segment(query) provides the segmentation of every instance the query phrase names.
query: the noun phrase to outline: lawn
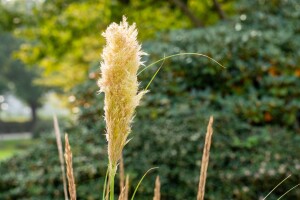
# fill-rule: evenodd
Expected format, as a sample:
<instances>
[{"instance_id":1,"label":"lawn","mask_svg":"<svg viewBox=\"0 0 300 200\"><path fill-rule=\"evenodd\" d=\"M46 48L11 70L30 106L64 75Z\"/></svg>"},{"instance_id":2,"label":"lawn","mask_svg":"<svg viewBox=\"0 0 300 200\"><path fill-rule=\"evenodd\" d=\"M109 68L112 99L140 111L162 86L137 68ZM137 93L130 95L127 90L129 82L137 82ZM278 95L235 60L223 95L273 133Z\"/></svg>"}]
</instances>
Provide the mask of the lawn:
<instances>
[{"instance_id":1,"label":"lawn","mask_svg":"<svg viewBox=\"0 0 300 200\"><path fill-rule=\"evenodd\" d=\"M32 144L36 143L36 140L32 139L15 139L13 140L4 140L0 141L0 161L4 160L18 153L22 153L25 150L29 148Z\"/></svg>"}]
</instances>

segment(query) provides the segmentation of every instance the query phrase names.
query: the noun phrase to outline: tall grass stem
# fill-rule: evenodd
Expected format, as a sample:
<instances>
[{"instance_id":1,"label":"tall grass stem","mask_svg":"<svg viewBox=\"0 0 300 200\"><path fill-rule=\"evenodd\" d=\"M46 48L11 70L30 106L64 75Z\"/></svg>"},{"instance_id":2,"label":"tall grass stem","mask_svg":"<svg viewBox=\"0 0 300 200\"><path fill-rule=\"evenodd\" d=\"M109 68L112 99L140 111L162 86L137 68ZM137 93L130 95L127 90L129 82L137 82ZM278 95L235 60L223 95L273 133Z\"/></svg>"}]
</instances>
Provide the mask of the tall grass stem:
<instances>
[{"instance_id":1,"label":"tall grass stem","mask_svg":"<svg viewBox=\"0 0 300 200\"><path fill-rule=\"evenodd\" d=\"M201 166L200 177L198 189L197 200L204 200L205 188L207 173L208 165L209 161L209 157L211 142L213 131L212 124L213 126L213 118L211 115L207 128L207 130L203 152Z\"/></svg>"},{"instance_id":2,"label":"tall grass stem","mask_svg":"<svg viewBox=\"0 0 300 200\"><path fill-rule=\"evenodd\" d=\"M72 200L76 200L76 188L74 175L73 171L72 160L72 153L68 138L68 134L65 134L65 157L67 172L68 183L69 189L70 199Z\"/></svg>"},{"instance_id":3,"label":"tall grass stem","mask_svg":"<svg viewBox=\"0 0 300 200\"><path fill-rule=\"evenodd\" d=\"M65 171L64 162L63 153L63 149L62 144L60 131L58 121L56 115L53 115L53 120L55 133L56 139L58 150L60 163L61 167L62 175L63 186L64 192L65 200L68 200L67 184Z\"/></svg>"}]
</instances>

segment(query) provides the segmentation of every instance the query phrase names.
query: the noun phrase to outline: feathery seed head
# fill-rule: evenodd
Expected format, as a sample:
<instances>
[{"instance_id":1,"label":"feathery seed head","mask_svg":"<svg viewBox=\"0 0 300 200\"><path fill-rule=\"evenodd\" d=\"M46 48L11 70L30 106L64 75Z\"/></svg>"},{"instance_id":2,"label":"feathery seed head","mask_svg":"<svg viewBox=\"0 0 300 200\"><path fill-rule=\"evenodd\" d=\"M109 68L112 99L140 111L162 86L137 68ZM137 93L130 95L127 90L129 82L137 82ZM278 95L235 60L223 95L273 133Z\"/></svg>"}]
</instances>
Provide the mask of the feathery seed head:
<instances>
[{"instance_id":1,"label":"feathery seed head","mask_svg":"<svg viewBox=\"0 0 300 200\"><path fill-rule=\"evenodd\" d=\"M106 45L103 50L102 56L103 60L101 63L101 78L98 83L101 92L105 93L104 107L106 126L106 136L108 143L108 153L110 164L110 169L116 166L121 156L122 150L126 143L127 137L131 130L131 124L134 114L135 109L139 104L140 100L147 91L138 91L139 84L137 78L137 73L139 66L143 64L141 61L141 55L146 54L141 51L141 46L137 41L137 35L138 33L136 29L135 24L129 25L124 16L123 20L120 24L112 23L102 35L106 38Z\"/></svg>"}]
</instances>

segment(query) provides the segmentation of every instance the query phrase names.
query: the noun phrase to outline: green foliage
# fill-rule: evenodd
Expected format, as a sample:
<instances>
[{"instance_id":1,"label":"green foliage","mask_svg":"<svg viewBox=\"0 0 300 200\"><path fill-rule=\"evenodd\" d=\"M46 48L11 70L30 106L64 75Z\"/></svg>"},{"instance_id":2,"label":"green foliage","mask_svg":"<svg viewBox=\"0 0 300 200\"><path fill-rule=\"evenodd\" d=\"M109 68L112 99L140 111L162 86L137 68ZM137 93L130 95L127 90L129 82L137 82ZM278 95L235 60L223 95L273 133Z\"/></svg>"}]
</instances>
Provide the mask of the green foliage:
<instances>
[{"instance_id":1,"label":"green foliage","mask_svg":"<svg viewBox=\"0 0 300 200\"><path fill-rule=\"evenodd\" d=\"M46 92L45 87L40 86L35 84L34 81L40 74L40 70L36 69L28 68L22 63L20 61L13 58L13 52L18 49L20 43L19 39L16 39L11 33L5 32L0 32L0 38L1 42L0 51L0 68L1 72L0 77L0 95L6 92L10 92L15 95L29 106L30 106L32 113L32 122L34 123L36 119L36 109L42 105L40 101L42 96Z\"/></svg>"},{"instance_id":2,"label":"green foliage","mask_svg":"<svg viewBox=\"0 0 300 200\"><path fill-rule=\"evenodd\" d=\"M175 6L168 1L156 1L150 0L142 1L136 0L128 1L114 0L116 1L104 0L99 1L89 0L70 0L66 1L56 0L47 0L42 4L33 8L28 18L32 20L23 25L22 28L15 30L16 34L27 41L20 48L18 56L26 64L38 66L43 69L43 78L38 81L46 85L63 87L65 89L70 89L75 85L85 80L85 75L91 65L99 60L99 53L104 45L104 41L100 34L111 21L119 22L123 14L126 15L130 22L136 22L139 30L139 38L143 40L153 37L159 31L166 31L181 28L187 28L192 26L187 17ZM196 13L203 13L204 16L197 16L207 19L212 15L213 21L205 20L205 24L209 24L216 22L214 10L204 9L212 6L204 2L191 0L188 6ZM232 0L225 3L225 10L232 10ZM164 16L162 20L161 16Z\"/></svg>"},{"instance_id":3,"label":"green foliage","mask_svg":"<svg viewBox=\"0 0 300 200\"><path fill-rule=\"evenodd\" d=\"M0 2L0 32L5 31L11 31L18 27L21 23L21 22L25 21L24 16L14 9L8 9L5 5Z\"/></svg>"},{"instance_id":4,"label":"green foliage","mask_svg":"<svg viewBox=\"0 0 300 200\"><path fill-rule=\"evenodd\" d=\"M25 121L19 122L15 120L12 120L8 122L6 121L0 121L0 133L14 133L31 132L35 138L40 136L40 134L51 131L53 128L53 124L52 120L46 119L39 119L36 123L34 127L32 127L32 123L29 121ZM64 126L62 127L65 127L67 123L63 123ZM67 122L66 118L65 120L65 121Z\"/></svg>"},{"instance_id":5,"label":"green foliage","mask_svg":"<svg viewBox=\"0 0 300 200\"><path fill-rule=\"evenodd\" d=\"M37 69L30 69L25 66L21 61L13 57L13 53L19 48L22 41L13 36L12 31L23 23L24 15L14 10L10 10L4 7L0 3L0 42L1 40L0 49L0 68L1 72L0 77L0 94L11 92L31 107L32 113L32 122L34 122L36 117L35 111L41 104L40 100L42 96L45 92L45 87L42 87L35 84L34 81L40 74L41 70Z\"/></svg>"},{"instance_id":6,"label":"green foliage","mask_svg":"<svg viewBox=\"0 0 300 200\"><path fill-rule=\"evenodd\" d=\"M300 109L300 78L300 54L298 50L300 48L299 23L300 10L296 1L274 1L276 6L269 9L266 4L259 5L260 11L253 6L258 6L260 1L255 1L252 6L248 5L247 10L241 8L240 17L234 20L204 29L174 31L169 34L162 34L155 40L144 45L150 55L155 55L155 59L160 57L182 52L195 52L205 54L221 62L227 69L221 68L209 60L193 56L182 56L166 61L156 81L150 86L155 89L155 93L160 92L179 98L184 93L188 93L204 101L209 100L216 107L230 107L241 118L253 124L260 125L265 123L286 125L294 128L298 128L297 116ZM149 75L142 75L141 79L149 79ZM153 74L156 69L154 68L146 73Z\"/></svg>"},{"instance_id":7,"label":"green foliage","mask_svg":"<svg viewBox=\"0 0 300 200\"><path fill-rule=\"evenodd\" d=\"M124 149L125 171L130 174L131 182L131 194L142 175L151 167L160 167L156 173L160 175L162 183L162 199L194 199L196 193L200 167L200 163L207 122L209 115L214 115L215 119L213 140L208 174L206 199L234 199L249 200L264 196L279 182L292 172L292 177L272 194L275 199L297 183L300 160L298 156L300 139L299 135L278 127L254 127L241 120L232 112L230 107L225 107L221 109L214 109L210 101L201 101L193 96L186 95L176 99L161 93L152 93L147 94L142 105L138 110L133 127L132 139ZM79 119L79 125L65 131L69 134L73 155L75 177L77 184L77 193L79 199L100 199L107 163L106 146L103 115L103 95L97 95L98 89L94 80L89 80L74 90L77 99L73 105L80 107ZM55 139L51 137L46 139L24 156L17 157L0 164L0 170L4 175L0 177L0 199L58 199L63 198L63 189ZM156 174L152 173L144 180L137 193L136 199L150 199L153 194L154 180ZM295 199L300 197L298 190L290 193L288 198Z\"/></svg>"},{"instance_id":8,"label":"green foliage","mask_svg":"<svg viewBox=\"0 0 300 200\"><path fill-rule=\"evenodd\" d=\"M20 48L18 56L22 61L30 65L37 65L43 69L44 78L39 80L40 84L55 86L64 86L68 89L83 79L85 73L88 68L90 63L96 61L100 51L99 32L98 30L103 29L105 24L107 24L107 13L104 9L105 4L104 1L99 2L91 1L70 1L66 2L58 1L47 1L39 7L33 10L34 16L34 21L30 24L16 31L17 35L28 40Z\"/></svg>"},{"instance_id":9,"label":"green foliage","mask_svg":"<svg viewBox=\"0 0 300 200\"><path fill-rule=\"evenodd\" d=\"M0 132L3 133L12 133L25 132L29 132L31 130L31 126L30 122L4 122L0 121Z\"/></svg>"},{"instance_id":10,"label":"green foliage","mask_svg":"<svg viewBox=\"0 0 300 200\"><path fill-rule=\"evenodd\" d=\"M27 140L22 139L20 140L5 140L0 142L0 160L3 161L3 160L13 156L13 155L17 153L21 153L25 151L31 147L32 145L36 143L36 141L34 140L29 139Z\"/></svg>"}]
</instances>

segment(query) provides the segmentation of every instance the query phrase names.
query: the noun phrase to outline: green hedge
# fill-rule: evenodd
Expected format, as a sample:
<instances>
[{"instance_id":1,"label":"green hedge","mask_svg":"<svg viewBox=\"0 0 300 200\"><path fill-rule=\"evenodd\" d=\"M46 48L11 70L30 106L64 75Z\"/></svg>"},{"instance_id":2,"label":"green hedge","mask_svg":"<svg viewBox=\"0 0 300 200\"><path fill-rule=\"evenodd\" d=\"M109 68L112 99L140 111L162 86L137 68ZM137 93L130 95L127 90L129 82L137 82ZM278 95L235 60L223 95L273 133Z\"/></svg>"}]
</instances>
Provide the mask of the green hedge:
<instances>
[{"instance_id":1,"label":"green hedge","mask_svg":"<svg viewBox=\"0 0 300 200\"><path fill-rule=\"evenodd\" d=\"M138 110L131 136L132 140L125 148L124 156L126 170L130 175L132 185L131 192L144 171L157 165L159 169L149 175L144 181L139 190L138 199L150 199L153 192L155 174L160 174L162 181L162 199L195 199L205 130L209 115L215 115L214 133L208 174L206 199L231 199L250 200L266 195L275 185L291 173L293 176L272 194L274 199L298 183L300 162L298 154L300 135L275 126L255 127L241 120L232 112L230 107L215 109L211 101L200 101L192 96L185 96L174 101L163 94L150 94L145 97L143 104ZM103 95L96 95L97 88L94 79L77 88L77 100L76 104L82 108L79 118L79 126L66 130L70 135L74 159L74 167L79 199L99 199L102 189L102 184L106 169L106 143L104 135L103 113L102 108ZM63 197L60 168L57 154L56 141L52 138L46 138L43 142L25 155L14 158L0 165L1 175L0 180L0 199L59 199ZM289 193L288 199L296 199L300 197L299 189ZM91 97L87 98L83 101L81 97Z\"/></svg>"},{"instance_id":2,"label":"green hedge","mask_svg":"<svg viewBox=\"0 0 300 200\"><path fill-rule=\"evenodd\" d=\"M2 132L3 133L15 133L26 132L30 132L32 133L34 137L39 137L40 134L44 132L49 132L53 127L53 123L51 119L38 119L34 125L31 124L33 123L28 121L26 122L6 122L0 121L0 136ZM63 124L65 127L68 121L66 120Z\"/></svg>"},{"instance_id":3,"label":"green hedge","mask_svg":"<svg viewBox=\"0 0 300 200\"><path fill-rule=\"evenodd\" d=\"M161 34L153 41L148 42L144 46L148 53L156 59L173 54L187 52L203 53L221 62L226 68L224 69L207 59L194 56L181 56L165 61L161 72L150 88L154 88L155 93L159 92L173 96L181 96L183 92L199 96L198 92L204 90L208 92L203 98L209 98L217 106L229 106L233 101L235 105L234 112L243 119L253 124L278 124L299 129L300 111L300 30L299 22L300 12L299 3L295 1L278 1L247 1L245 8L240 5L240 15L233 20L221 23L215 26L201 29L172 31L168 34ZM149 79L149 75L142 75L142 80ZM153 74L158 67L151 69L149 74Z\"/></svg>"},{"instance_id":4,"label":"green hedge","mask_svg":"<svg viewBox=\"0 0 300 200\"><path fill-rule=\"evenodd\" d=\"M29 132L32 128L32 124L29 122L4 122L0 121L0 134L3 133L8 133L25 132Z\"/></svg>"},{"instance_id":5,"label":"green hedge","mask_svg":"<svg viewBox=\"0 0 300 200\"><path fill-rule=\"evenodd\" d=\"M205 129L209 113L215 115L214 133L209 166L206 195L207 199L237 199L250 200L266 195L275 185L292 172L293 176L273 193L273 198L278 197L290 188L298 183L300 161L298 157L300 136L276 127L256 128L242 122L228 112L211 112L209 108L200 103L193 102L193 104L188 105L184 103L172 105L171 109L165 108L154 109L140 108L139 113L148 113L149 117L138 115L135 121L131 142L126 146L124 154L126 171L129 173L133 187L146 170L155 166L160 168L150 174L145 180L139 190L138 199L150 199L153 191L155 175L160 174L162 181L162 199L194 199L196 193ZM1 176L0 181L0 199L63 199L60 168L55 140L48 138L25 155L14 158L0 165ZM100 123L101 119L99 116L99 127L91 129L77 128L69 130L74 159L74 167L79 199L98 199L101 194L106 167L106 147L103 127ZM300 199L299 189L289 193L288 199Z\"/></svg>"}]
</instances>

